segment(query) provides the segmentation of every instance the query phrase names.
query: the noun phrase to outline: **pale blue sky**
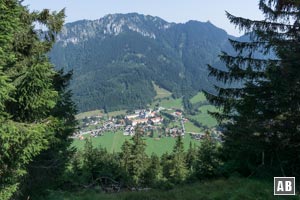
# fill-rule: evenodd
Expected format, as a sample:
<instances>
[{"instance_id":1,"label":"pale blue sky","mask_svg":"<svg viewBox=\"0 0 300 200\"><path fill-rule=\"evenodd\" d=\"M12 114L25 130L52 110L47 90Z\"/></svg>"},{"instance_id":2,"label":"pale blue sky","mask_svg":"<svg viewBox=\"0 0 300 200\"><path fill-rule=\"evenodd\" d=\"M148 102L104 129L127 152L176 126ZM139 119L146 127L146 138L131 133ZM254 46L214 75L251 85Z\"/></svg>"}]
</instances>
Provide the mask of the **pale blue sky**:
<instances>
[{"instance_id":1,"label":"pale blue sky","mask_svg":"<svg viewBox=\"0 0 300 200\"><path fill-rule=\"evenodd\" d=\"M258 8L258 0L205 0L207 1L199 0L84 0L25 0L22 5L29 5L30 10L40 10L43 8L48 8L52 10L59 10L66 7L66 16L67 14L66 22L71 22L82 19L98 19L107 14L137 12L141 14L147 14L160 17L170 22L185 22L189 20L196 20L204 22L210 21L217 26L225 30L232 35L242 35L232 24L229 23L225 15L225 10L235 15L253 19L263 19Z\"/></svg>"}]
</instances>

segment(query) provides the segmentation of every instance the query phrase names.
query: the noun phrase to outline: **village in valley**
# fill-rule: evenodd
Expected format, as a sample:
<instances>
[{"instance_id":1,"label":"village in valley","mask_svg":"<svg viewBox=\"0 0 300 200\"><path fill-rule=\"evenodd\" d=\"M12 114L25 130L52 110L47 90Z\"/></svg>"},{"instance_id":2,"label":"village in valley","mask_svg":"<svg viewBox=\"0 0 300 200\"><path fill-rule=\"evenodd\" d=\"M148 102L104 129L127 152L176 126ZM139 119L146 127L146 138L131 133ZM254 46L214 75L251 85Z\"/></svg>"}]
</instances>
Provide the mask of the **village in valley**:
<instances>
[{"instance_id":1,"label":"village in valley","mask_svg":"<svg viewBox=\"0 0 300 200\"><path fill-rule=\"evenodd\" d=\"M186 134L189 134L192 139L196 140L200 140L208 134L213 138L221 142L221 131L215 127L209 128L205 126L201 127L203 131L195 132L187 131L184 125L188 122L191 123L188 118L184 117L184 113L181 109L171 108L157 107L153 109L150 108L135 110L130 113L123 114L112 117L110 117L102 113L94 116L86 117L80 120L80 128L78 132L74 133L73 138L77 139L82 140L89 135L93 137L100 137L109 132L115 133L116 132L122 132L124 136L133 136L135 133L138 126L144 137L149 137L158 139L164 137L174 137L180 136L185 137ZM201 123L196 123L197 126L201 125Z\"/></svg>"},{"instance_id":2,"label":"village in valley","mask_svg":"<svg viewBox=\"0 0 300 200\"><path fill-rule=\"evenodd\" d=\"M186 150L192 145L197 147L204 138L209 137L219 142L222 142L222 131L217 122L208 112L219 112L216 108L207 101L205 96L201 91L189 99L192 106L192 110L188 111L184 108L184 103L182 98L174 98L170 92L161 88L154 84L157 95L152 103L141 109L122 110L105 113L103 110L97 110L81 113L76 116L79 123L77 131L72 135L74 148L84 148L85 138L90 138L95 146L101 146L111 153L121 151L122 144L127 140L131 140L132 136L137 132L142 135L147 146L146 151L150 156L153 153L161 156L163 153L172 151L172 149L178 136L183 138L184 147Z\"/></svg>"}]
</instances>

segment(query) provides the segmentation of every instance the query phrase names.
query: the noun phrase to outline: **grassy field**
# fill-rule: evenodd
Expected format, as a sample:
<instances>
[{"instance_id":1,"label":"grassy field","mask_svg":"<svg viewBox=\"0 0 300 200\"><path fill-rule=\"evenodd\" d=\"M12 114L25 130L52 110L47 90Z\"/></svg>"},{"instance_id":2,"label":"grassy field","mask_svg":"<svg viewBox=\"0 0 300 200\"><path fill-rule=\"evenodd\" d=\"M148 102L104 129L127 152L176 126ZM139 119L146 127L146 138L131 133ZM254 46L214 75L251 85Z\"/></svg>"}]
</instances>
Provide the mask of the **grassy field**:
<instances>
[{"instance_id":1,"label":"grassy field","mask_svg":"<svg viewBox=\"0 0 300 200\"><path fill-rule=\"evenodd\" d=\"M181 98L175 99L171 97L168 98L156 100L149 106L152 108L154 108L157 103L162 107L169 109L169 108L182 109L183 105L182 107L182 100Z\"/></svg>"},{"instance_id":2,"label":"grassy field","mask_svg":"<svg viewBox=\"0 0 300 200\"><path fill-rule=\"evenodd\" d=\"M92 138L92 142L95 147L100 146L105 148L110 152L119 152L123 143L126 139L129 140L132 138L129 136L124 136L121 132L118 132L114 133L107 133L102 136L94 138ZM149 156L153 153L154 153L160 156L161 155L166 152L171 152L175 143L175 138L168 137L158 138L153 138L147 137L146 136L145 141L147 145L146 152ZM188 133L183 139L184 144L186 151L188 148L191 141L194 144L198 145L200 143L197 141L192 139ZM85 141L81 140L75 139L73 143L74 146L79 149L83 149Z\"/></svg>"},{"instance_id":3,"label":"grassy field","mask_svg":"<svg viewBox=\"0 0 300 200\"><path fill-rule=\"evenodd\" d=\"M191 118L196 120L206 126L210 128L217 125L217 121L212 116L208 114L208 111L218 111L217 108L211 105L207 105L199 107L199 113L195 114L197 115L191 115L187 117L190 118Z\"/></svg>"},{"instance_id":4,"label":"grassy field","mask_svg":"<svg viewBox=\"0 0 300 200\"><path fill-rule=\"evenodd\" d=\"M103 111L99 110L95 110L91 111L80 113L75 116L77 118L75 119L81 120L79 119L84 119L85 117L89 117L93 116L102 115L103 113Z\"/></svg>"},{"instance_id":5,"label":"grassy field","mask_svg":"<svg viewBox=\"0 0 300 200\"><path fill-rule=\"evenodd\" d=\"M83 190L77 193L59 192L58 191L52 192L45 198L39 198L42 200L95 200L99 199L104 200L203 200L267 200L277 200L286 199L299 200L299 195L293 196L273 196L273 184L272 180L266 182L254 179L238 178L231 178L229 179L220 179L196 183L182 186L178 186L171 190L166 191L158 190L152 190L145 192L123 192L112 194L106 194L100 191Z\"/></svg>"},{"instance_id":6,"label":"grassy field","mask_svg":"<svg viewBox=\"0 0 300 200\"><path fill-rule=\"evenodd\" d=\"M185 128L187 132L190 132L199 133L203 131L202 129L194 125L192 122L189 121L185 123Z\"/></svg>"},{"instance_id":7,"label":"grassy field","mask_svg":"<svg viewBox=\"0 0 300 200\"><path fill-rule=\"evenodd\" d=\"M89 111L77 114L76 117L76 119L81 120L79 119L84 119L86 117L90 117L100 115L106 115L110 117L114 117L120 115L124 115L126 114L126 110L122 110L118 111L109 112L106 114L101 110L92 110L94 111Z\"/></svg>"},{"instance_id":8,"label":"grassy field","mask_svg":"<svg viewBox=\"0 0 300 200\"><path fill-rule=\"evenodd\" d=\"M206 98L203 92L199 92L199 93L190 99L190 102L193 104L206 101Z\"/></svg>"},{"instance_id":9,"label":"grassy field","mask_svg":"<svg viewBox=\"0 0 300 200\"><path fill-rule=\"evenodd\" d=\"M167 97L169 97L173 94L167 90L160 87L153 82L153 85L157 95L156 95L154 99L159 99Z\"/></svg>"},{"instance_id":10,"label":"grassy field","mask_svg":"<svg viewBox=\"0 0 300 200\"><path fill-rule=\"evenodd\" d=\"M115 117L119 115L126 115L126 110L120 110L118 111L108 112L107 116L108 115L110 117Z\"/></svg>"},{"instance_id":11,"label":"grassy field","mask_svg":"<svg viewBox=\"0 0 300 200\"><path fill-rule=\"evenodd\" d=\"M174 121L170 122L170 124L168 126L168 128L180 127L181 129L181 123L178 121Z\"/></svg>"},{"instance_id":12,"label":"grassy field","mask_svg":"<svg viewBox=\"0 0 300 200\"><path fill-rule=\"evenodd\" d=\"M173 149L173 147L175 144L175 138L165 137L163 138L158 139L152 138L147 138L146 141L147 147L146 149L146 153L149 155L153 153L157 154L157 155L161 156L163 153L168 152L170 153ZM183 141L185 149L186 151L189 147L191 141L192 143L193 144L198 145L200 144L199 141L193 140L190 136L189 134L188 134L184 136Z\"/></svg>"},{"instance_id":13,"label":"grassy field","mask_svg":"<svg viewBox=\"0 0 300 200\"><path fill-rule=\"evenodd\" d=\"M208 111L215 112L213 111L218 111L215 106L209 105L203 105L198 108L198 113L195 115L188 116L188 117L196 120L206 126L210 128L217 125L217 121L210 115L209 116ZM191 103L194 104L207 101L206 100L206 98L203 92L199 92L199 93L190 99ZM189 127L189 125L186 126Z\"/></svg>"}]
</instances>

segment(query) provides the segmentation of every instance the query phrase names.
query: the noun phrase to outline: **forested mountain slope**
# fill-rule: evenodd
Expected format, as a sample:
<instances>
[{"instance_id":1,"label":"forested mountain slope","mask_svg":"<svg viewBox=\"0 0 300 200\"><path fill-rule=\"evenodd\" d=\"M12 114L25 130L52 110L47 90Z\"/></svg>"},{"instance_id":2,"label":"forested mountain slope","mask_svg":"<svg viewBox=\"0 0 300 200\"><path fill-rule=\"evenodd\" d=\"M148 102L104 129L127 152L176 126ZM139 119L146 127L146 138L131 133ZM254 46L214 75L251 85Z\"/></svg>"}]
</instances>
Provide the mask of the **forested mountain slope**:
<instances>
[{"instance_id":1,"label":"forested mountain slope","mask_svg":"<svg viewBox=\"0 0 300 200\"><path fill-rule=\"evenodd\" d=\"M91 21L85 20L70 23L65 25L62 32L57 37L57 42L50 54L50 58L57 68L63 68L67 70L73 70L74 75L71 85L74 95L74 99L80 111L99 109L112 110L142 107L151 102L156 94L152 82L172 92L176 97L193 93L202 89L211 91L213 80L208 78L207 64L221 67L218 60L221 50L230 51L228 39L229 35L223 30L216 27L209 22L204 23L196 21L190 21L183 24L169 23L158 17L141 15L136 13L129 14L118 14L108 15L98 20Z\"/></svg>"}]
</instances>

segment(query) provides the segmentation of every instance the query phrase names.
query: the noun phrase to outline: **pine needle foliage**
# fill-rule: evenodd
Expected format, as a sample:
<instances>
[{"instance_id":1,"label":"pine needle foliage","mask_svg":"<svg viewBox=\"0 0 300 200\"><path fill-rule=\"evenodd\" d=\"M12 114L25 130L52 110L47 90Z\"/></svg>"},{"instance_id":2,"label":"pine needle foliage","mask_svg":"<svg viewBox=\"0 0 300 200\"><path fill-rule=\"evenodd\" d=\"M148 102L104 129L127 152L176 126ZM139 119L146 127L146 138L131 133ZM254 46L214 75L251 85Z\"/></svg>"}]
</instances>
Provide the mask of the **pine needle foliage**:
<instances>
[{"instance_id":1,"label":"pine needle foliage","mask_svg":"<svg viewBox=\"0 0 300 200\"><path fill-rule=\"evenodd\" d=\"M44 188L49 186L48 181L60 176L65 166L68 156L72 152L68 150L70 143L68 136L73 133L76 122L74 116L76 110L74 105L70 98L71 94L66 87L70 78L69 73L57 72L51 64L47 55L55 41L55 35L61 30L64 20L64 10L57 12L51 12L46 9L40 12L32 12L26 7L22 5L22 1L14 0L0 0L0 36L0 199L5 200L20 197L29 198L31 194L36 192L34 184L39 184L39 187ZM45 26L46 30L37 30L35 26L38 23ZM42 179L44 181L34 181Z\"/></svg>"},{"instance_id":2,"label":"pine needle foliage","mask_svg":"<svg viewBox=\"0 0 300 200\"><path fill-rule=\"evenodd\" d=\"M300 100L300 0L259 0L259 8L264 15L265 20L255 20L238 17L226 12L229 21L248 36L249 40L245 41L229 40L236 54L230 54L223 52L220 56L221 60L226 64L227 70L221 70L209 65L210 75L224 83L227 87L216 86L217 95L205 93L210 102L221 108L222 113L212 113L224 128L224 155L231 170L236 170L245 175L260 174L263 170L271 176L300 176L300 170ZM234 87L235 83L242 83L241 87Z\"/></svg>"}]
</instances>

